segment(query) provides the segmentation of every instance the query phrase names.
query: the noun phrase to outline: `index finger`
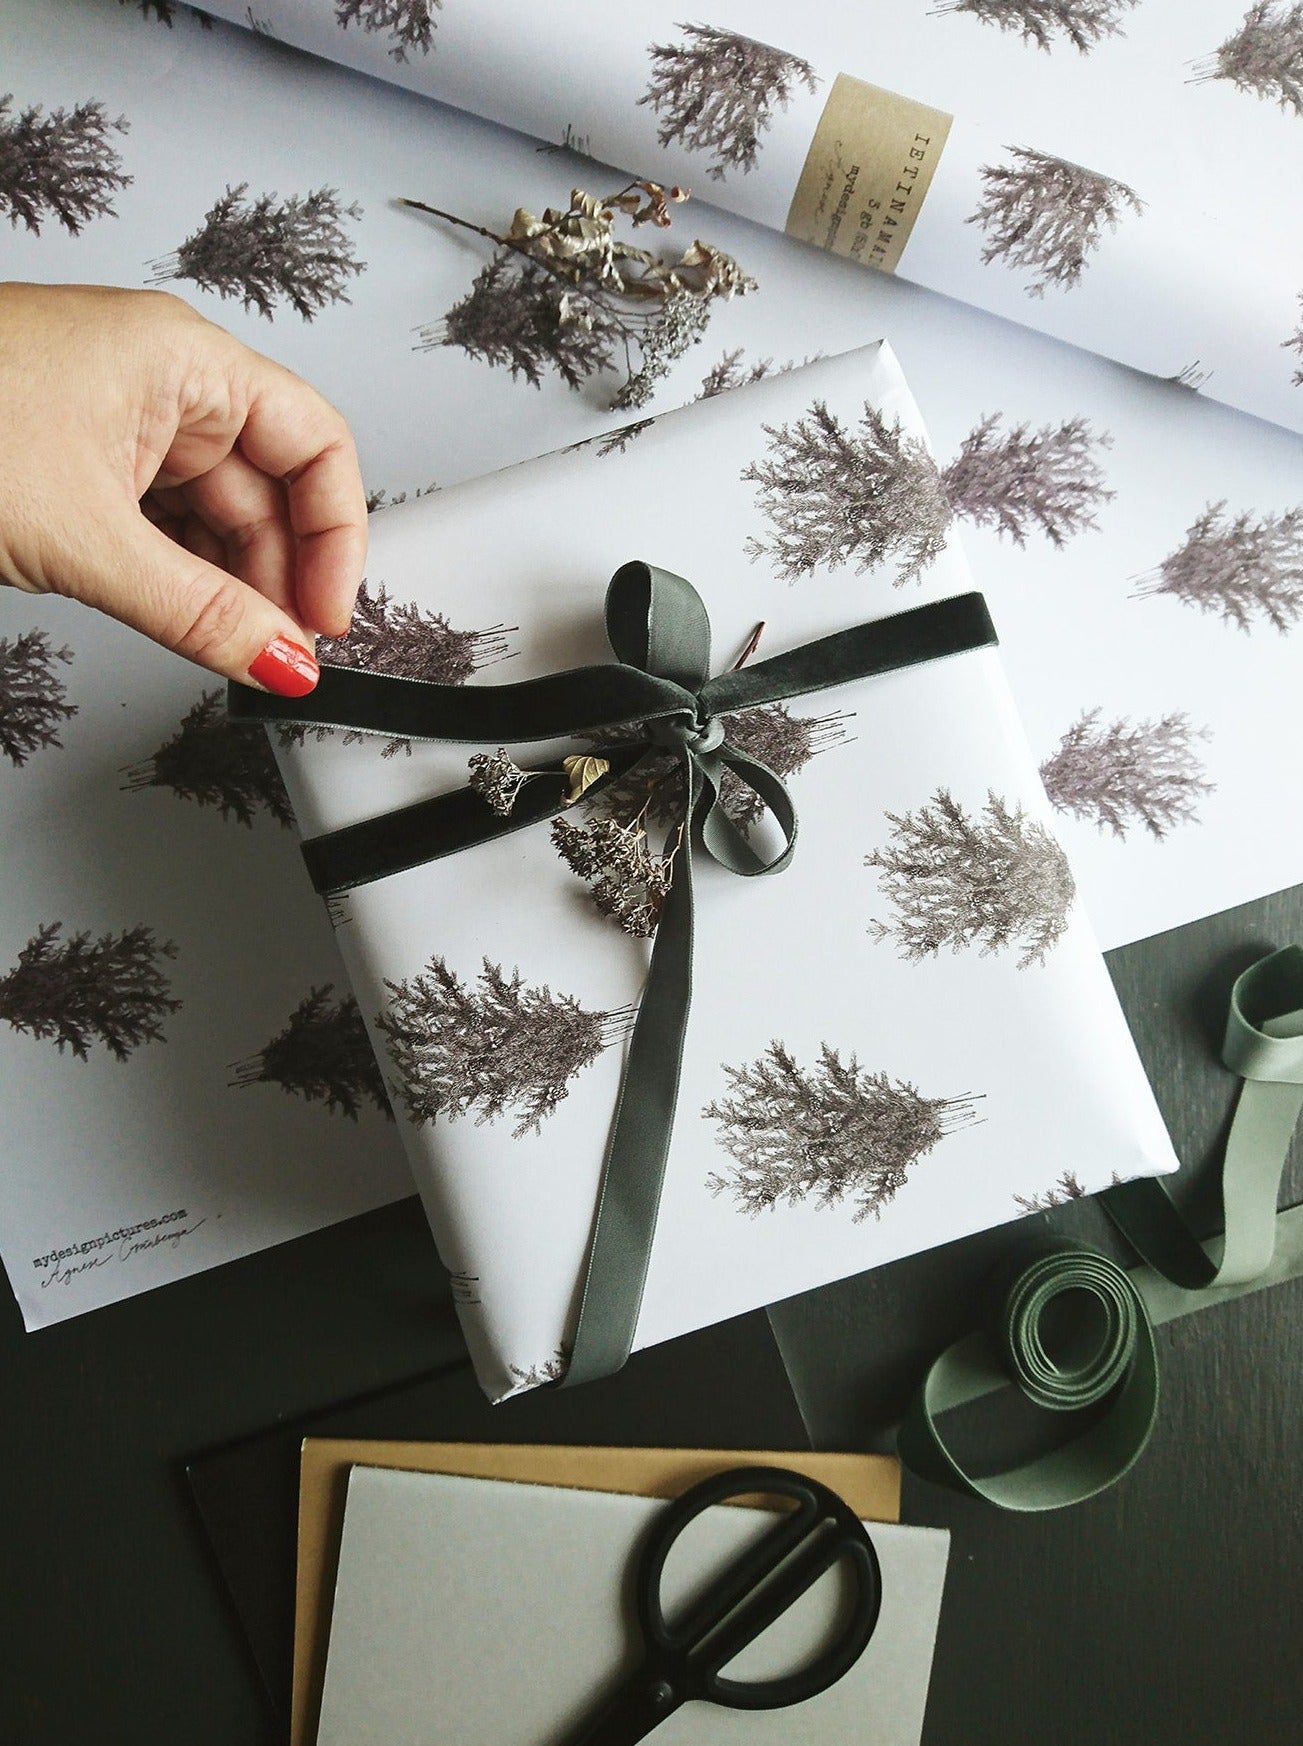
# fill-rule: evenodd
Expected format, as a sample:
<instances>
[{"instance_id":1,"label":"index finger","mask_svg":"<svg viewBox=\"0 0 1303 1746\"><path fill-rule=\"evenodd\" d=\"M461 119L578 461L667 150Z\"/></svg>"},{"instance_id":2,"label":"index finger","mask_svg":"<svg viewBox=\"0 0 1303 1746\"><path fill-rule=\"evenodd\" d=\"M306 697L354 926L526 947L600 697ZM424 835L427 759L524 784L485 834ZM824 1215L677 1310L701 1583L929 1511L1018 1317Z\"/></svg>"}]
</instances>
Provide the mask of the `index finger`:
<instances>
[{"instance_id":1,"label":"index finger","mask_svg":"<svg viewBox=\"0 0 1303 1746\"><path fill-rule=\"evenodd\" d=\"M296 539L295 592L299 618L306 627L337 637L347 632L364 566L367 542L366 501L355 446L345 419L316 390L288 371L260 358L261 369L251 385L247 417L237 443L241 451L260 471L285 482L291 527Z\"/></svg>"}]
</instances>

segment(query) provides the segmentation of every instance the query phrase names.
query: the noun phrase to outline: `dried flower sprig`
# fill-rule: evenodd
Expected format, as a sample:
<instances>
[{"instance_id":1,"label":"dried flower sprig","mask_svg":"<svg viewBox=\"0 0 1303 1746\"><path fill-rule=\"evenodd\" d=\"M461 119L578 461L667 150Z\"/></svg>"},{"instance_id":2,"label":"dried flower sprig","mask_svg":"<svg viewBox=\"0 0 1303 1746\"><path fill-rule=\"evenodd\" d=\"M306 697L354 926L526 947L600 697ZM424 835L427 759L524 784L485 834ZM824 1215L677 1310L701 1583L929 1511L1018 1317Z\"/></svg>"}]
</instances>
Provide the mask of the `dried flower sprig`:
<instances>
[{"instance_id":1,"label":"dried flower sprig","mask_svg":"<svg viewBox=\"0 0 1303 1746\"><path fill-rule=\"evenodd\" d=\"M689 198L686 190L636 178L614 194L597 198L576 187L566 209L547 207L540 216L520 207L503 234L418 200L402 203L486 238L498 247L463 298L441 320L419 330L422 349L454 345L539 387L548 366L575 388L591 377L623 367L625 380L610 404L619 410L642 407L673 363L704 336L713 302L755 289L755 283L729 255L698 239L675 258L658 254L615 235L616 219L665 229L671 222L671 206Z\"/></svg>"},{"instance_id":2,"label":"dried flower sprig","mask_svg":"<svg viewBox=\"0 0 1303 1746\"><path fill-rule=\"evenodd\" d=\"M518 766L502 747L494 754L476 754L469 761L468 785L482 796L497 816L509 817L523 785L533 776L555 773L551 771L527 771ZM578 754L565 757L561 762L569 784L565 804L572 805L595 783L610 772L609 760L593 754Z\"/></svg>"},{"instance_id":3,"label":"dried flower sprig","mask_svg":"<svg viewBox=\"0 0 1303 1746\"><path fill-rule=\"evenodd\" d=\"M647 808L627 825L610 818L593 819L581 827L559 819L552 824L552 837L559 854L575 874L591 883L591 896L598 910L633 937L649 937L654 933L673 879L673 864L684 835L680 825L667 855L659 857L651 851L643 821Z\"/></svg>"}]
</instances>

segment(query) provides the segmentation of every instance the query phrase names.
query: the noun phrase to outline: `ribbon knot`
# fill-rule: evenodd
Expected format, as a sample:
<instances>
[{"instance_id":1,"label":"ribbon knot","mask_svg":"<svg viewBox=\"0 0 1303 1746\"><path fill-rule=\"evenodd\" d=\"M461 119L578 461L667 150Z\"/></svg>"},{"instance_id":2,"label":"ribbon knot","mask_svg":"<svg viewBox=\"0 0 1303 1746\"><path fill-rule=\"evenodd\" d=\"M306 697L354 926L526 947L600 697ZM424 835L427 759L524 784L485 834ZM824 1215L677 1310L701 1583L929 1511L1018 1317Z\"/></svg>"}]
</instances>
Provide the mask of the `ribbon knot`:
<instances>
[{"instance_id":1,"label":"ribbon knot","mask_svg":"<svg viewBox=\"0 0 1303 1746\"><path fill-rule=\"evenodd\" d=\"M675 718L667 718L649 725L649 736L656 744L672 749L680 749L695 757L701 757L713 752L725 742L726 732L723 721L717 716L710 716L699 722L685 722Z\"/></svg>"},{"instance_id":2,"label":"ribbon knot","mask_svg":"<svg viewBox=\"0 0 1303 1746\"><path fill-rule=\"evenodd\" d=\"M606 594L605 623L615 660L501 685L450 685L326 665L315 690L291 701L233 684L228 704L232 717L331 725L394 736L509 746L581 736L610 763L609 783L652 754L673 750L681 757L687 798L680 850L658 924L611 1130L566 1384L619 1370L632 1350L672 1132L691 997L694 845L727 870L749 877L779 872L788 864L796 844L796 810L778 774L728 742L723 719L738 712L993 644L997 640L981 596L973 592L845 629L743 668L710 677L710 623L704 602L689 581L638 561L617 569ZM506 819L497 816L470 786L439 795L304 842L303 855L317 892L331 896L559 816L569 804L569 778L560 764L525 784ZM726 771L756 791L777 826L783 843L772 856L758 851L717 802Z\"/></svg>"}]
</instances>

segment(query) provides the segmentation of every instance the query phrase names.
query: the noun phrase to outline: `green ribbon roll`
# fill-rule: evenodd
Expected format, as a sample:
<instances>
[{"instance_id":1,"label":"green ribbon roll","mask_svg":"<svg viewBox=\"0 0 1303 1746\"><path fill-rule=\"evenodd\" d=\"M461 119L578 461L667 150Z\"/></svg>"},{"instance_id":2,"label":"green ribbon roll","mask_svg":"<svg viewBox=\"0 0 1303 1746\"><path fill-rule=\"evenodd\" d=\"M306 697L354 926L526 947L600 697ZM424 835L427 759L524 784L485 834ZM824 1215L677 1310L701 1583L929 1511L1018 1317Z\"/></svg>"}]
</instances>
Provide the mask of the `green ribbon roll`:
<instances>
[{"instance_id":1,"label":"green ribbon roll","mask_svg":"<svg viewBox=\"0 0 1303 1746\"><path fill-rule=\"evenodd\" d=\"M910 1403L897 1435L900 1458L919 1476L974 1495L1008 1510L1028 1512L1058 1508L1087 1499L1118 1481L1142 1453L1155 1421L1159 1396L1157 1361L1152 1328L1145 1305L1125 1272L1102 1254L1084 1245L1064 1244L1044 1246L1014 1274L992 1326L959 1340L936 1360ZM1086 1429L1047 1454L992 1476L973 1475L943 1435L936 1419L942 1414L1011 1381L1033 1405L1055 1413L1082 1413L1111 1398L1109 1409ZM1046 1332L1058 1310L1058 1327L1053 1336Z\"/></svg>"},{"instance_id":2,"label":"green ribbon roll","mask_svg":"<svg viewBox=\"0 0 1303 1746\"><path fill-rule=\"evenodd\" d=\"M1155 1421L1159 1389L1152 1325L1141 1283L1100 1253L1077 1243L1040 1244L1015 1270L992 1324L959 1340L935 1361L907 1409L897 1437L900 1457L919 1476L1016 1511L1040 1511L1083 1501L1121 1479L1142 1453ZM1217 1292L1263 1277L1275 1251L1280 1180L1303 1103L1303 948L1291 946L1267 956L1242 974L1233 986L1223 1053L1224 1064L1244 1078L1220 1174L1225 1233L1219 1258L1213 1260L1184 1222L1159 1179L1144 1179L1107 1190L1099 1197L1115 1224L1152 1270L1179 1290L1165 1303L1163 1320L1217 1300ZM1066 1413L1108 1405L1051 1453L987 1477L971 1473L936 1422L948 1410L1011 1384L1042 1409Z\"/></svg>"},{"instance_id":3,"label":"green ribbon roll","mask_svg":"<svg viewBox=\"0 0 1303 1746\"><path fill-rule=\"evenodd\" d=\"M687 801L676 871L660 913L645 986L627 1054L604 1164L566 1386L608 1374L622 1367L632 1347L654 1233L675 1110L691 996L694 852L745 878L780 873L789 863L797 842L797 813L780 777L727 741L724 719L743 710L995 644L995 634L980 594L962 595L847 629L746 667L710 677L710 625L705 605L690 582L644 562L622 565L608 587L604 622L616 660L510 684L457 686L326 666L313 693L291 701L233 684L228 705L232 717L329 725L396 736L506 745L581 736L612 765L607 781L668 750L679 758ZM304 842L303 853L316 890L327 897L559 815L568 803L568 777L559 766L530 778L507 819L500 818L468 786ZM721 781L730 770L759 795L779 828L783 844L771 858L759 855L718 804Z\"/></svg>"}]
</instances>

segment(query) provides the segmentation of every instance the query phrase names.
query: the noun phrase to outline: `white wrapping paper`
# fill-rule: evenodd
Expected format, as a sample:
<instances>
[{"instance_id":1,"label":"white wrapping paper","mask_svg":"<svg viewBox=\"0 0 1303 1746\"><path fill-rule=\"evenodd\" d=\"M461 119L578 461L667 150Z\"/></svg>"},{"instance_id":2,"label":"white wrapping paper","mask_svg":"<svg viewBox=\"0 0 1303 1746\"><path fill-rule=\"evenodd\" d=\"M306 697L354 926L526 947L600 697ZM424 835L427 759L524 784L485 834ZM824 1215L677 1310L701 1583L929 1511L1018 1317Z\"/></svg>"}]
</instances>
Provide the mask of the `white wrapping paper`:
<instances>
[{"instance_id":1,"label":"white wrapping paper","mask_svg":"<svg viewBox=\"0 0 1303 1746\"><path fill-rule=\"evenodd\" d=\"M699 865L693 1001L675 1132L636 1344L645 1345L1084 1192L1177 1167L1071 879L995 650L983 650L797 700L790 713L819 720L811 755L787 778L802 821L796 859L782 876L751 882ZM331 904L339 945L386 1074L402 1133L486 1391L496 1399L563 1371L623 1052L622 1018L639 1000L648 948L601 917L542 825L358 889ZM918 527L897 515L882 562L863 552L786 577L781 502L764 485L765 458L815 403L852 401L916 457L922 426L891 352L880 345L655 420L615 452L586 444L400 507L375 524L367 584L370 600L442 617L444 633L482 633L472 685L607 659L601 603L609 574L634 555L691 578L710 609L717 668L732 662L762 619L766 655L915 603L889 585L909 564ZM277 730L281 760L302 832L309 837L463 784L472 747ZM935 919L936 884L919 893L907 864L919 845L907 832L951 808L970 856L932 950L911 950L908 924ZM952 535L926 568L932 598L967 591L969 571ZM562 1072L547 1013L560 1014L585 1013L592 1046ZM982 884L1031 892L1012 929L986 925ZM874 1170L922 1108L929 1110L889 1186ZM881 1110L882 1132L839 1160L838 1144L871 1105ZM813 1121L823 1162L802 1178L797 1155ZM770 1150L759 1168L745 1134L759 1111ZM999 816L1017 839L1011 862L989 834ZM550 748L516 748L525 769ZM944 863L956 847L938 839L930 851Z\"/></svg>"},{"instance_id":2,"label":"white wrapping paper","mask_svg":"<svg viewBox=\"0 0 1303 1746\"><path fill-rule=\"evenodd\" d=\"M1303 221L1298 194L1303 165L1303 15L1291 0L1144 0L1078 0L1056 5L1020 0L836 0L795 11L781 0L720 0L703 15L660 1L558 0L525 14L514 0L213 0L218 14L546 141L561 141L632 174L680 182L734 214L813 238L844 193L841 253L862 222L873 236L915 204L919 214L897 266L904 278L1160 376L1186 380L1239 408L1303 429ZM793 226L789 215L806 160L839 74L864 82L871 139L848 121L854 106L843 105L818 158L832 190L819 227ZM913 198L912 173L923 162L937 173L924 201ZM918 165L910 160L915 124L890 98L920 105ZM901 171L864 200L876 164Z\"/></svg>"}]
</instances>

